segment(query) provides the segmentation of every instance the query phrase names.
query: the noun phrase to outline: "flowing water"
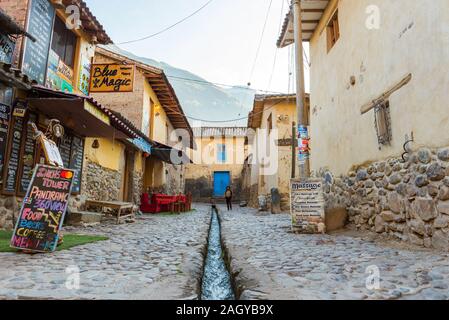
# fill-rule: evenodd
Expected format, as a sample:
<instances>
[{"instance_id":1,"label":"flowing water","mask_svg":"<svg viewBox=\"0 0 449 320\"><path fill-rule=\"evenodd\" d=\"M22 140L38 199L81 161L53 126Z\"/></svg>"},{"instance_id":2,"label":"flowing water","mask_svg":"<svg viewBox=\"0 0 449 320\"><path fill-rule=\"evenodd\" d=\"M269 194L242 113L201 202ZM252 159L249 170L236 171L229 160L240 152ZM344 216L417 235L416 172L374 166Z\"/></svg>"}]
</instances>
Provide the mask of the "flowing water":
<instances>
[{"instance_id":1,"label":"flowing water","mask_svg":"<svg viewBox=\"0 0 449 320\"><path fill-rule=\"evenodd\" d=\"M221 234L220 225L216 209L212 209L211 228L210 226L208 249L204 270L202 285L202 291L201 300L234 300L235 296L232 287L230 274L226 267L223 255L221 240Z\"/></svg>"}]
</instances>

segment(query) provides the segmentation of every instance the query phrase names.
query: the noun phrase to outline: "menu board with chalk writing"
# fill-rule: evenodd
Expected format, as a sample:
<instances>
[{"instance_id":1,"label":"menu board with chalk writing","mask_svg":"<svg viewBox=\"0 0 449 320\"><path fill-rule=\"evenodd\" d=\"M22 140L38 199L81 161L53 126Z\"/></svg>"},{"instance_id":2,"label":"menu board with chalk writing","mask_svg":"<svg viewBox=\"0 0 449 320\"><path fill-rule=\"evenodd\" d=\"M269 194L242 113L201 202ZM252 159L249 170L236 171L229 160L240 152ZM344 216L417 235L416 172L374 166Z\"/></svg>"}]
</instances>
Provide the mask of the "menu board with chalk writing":
<instances>
[{"instance_id":1,"label":"menu board with chalk writing","mask_svg":"<svg viewBox=\"0 0 449 320\"><path fill-rule=\"evenodd\" d=\"M56 250L59 237L59 233L67 210L75 171L43 165L37 165L34 171L33 177L23 202L10 245L13 248L36 252L52 252Z\"/></svg>"}]
</instances>

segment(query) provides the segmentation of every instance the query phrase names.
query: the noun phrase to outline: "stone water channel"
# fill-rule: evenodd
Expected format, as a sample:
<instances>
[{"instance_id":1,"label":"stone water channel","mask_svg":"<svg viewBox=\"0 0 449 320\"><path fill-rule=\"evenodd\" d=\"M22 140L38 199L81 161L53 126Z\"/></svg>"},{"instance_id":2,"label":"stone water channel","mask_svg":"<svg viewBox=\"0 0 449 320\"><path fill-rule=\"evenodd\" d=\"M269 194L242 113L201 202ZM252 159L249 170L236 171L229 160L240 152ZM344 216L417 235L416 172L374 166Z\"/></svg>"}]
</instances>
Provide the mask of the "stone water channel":
<instances>
[{"instance_id":1,"label":"stone water channel","mask_svg":"<svg viewBox=\"0 0 449 320\"><path fill-rule=\"evenodd\" d=\"M234 300L236 299L234 291L232 286L231 277L225 262L221 239L221 228L217 209L213 206L211 209L211 222L209 234L207 254L205 262L204 271L202 282L201 300Z\"/></svg>"}]
</instances>

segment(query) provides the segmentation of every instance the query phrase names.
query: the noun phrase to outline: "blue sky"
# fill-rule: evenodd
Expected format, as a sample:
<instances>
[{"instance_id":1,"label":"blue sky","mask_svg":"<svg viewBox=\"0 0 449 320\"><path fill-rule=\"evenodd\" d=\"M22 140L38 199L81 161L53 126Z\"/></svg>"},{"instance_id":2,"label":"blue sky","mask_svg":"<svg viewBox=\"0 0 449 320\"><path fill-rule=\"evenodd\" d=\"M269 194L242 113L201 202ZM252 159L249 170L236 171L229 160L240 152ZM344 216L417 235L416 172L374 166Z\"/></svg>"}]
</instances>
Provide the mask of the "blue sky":
<instances>
[{"instance_id":1,"label":"blue sky","mask_svg":"<svg viewBox=\"0 0 449 320\"><path fill-rule=\"evenodd\" d=\"M276 66L270 87L269 85L276 48L280 21L284 19L288 6L288 0L273 0L260 52L252 79L250 75L270 0L214 0L210 5L193 17L172 29L156 37L137 43L122 45L120 47L135 54L161 61L192 72L212 82L240 85L246 85L250 80L253 88L287 93L290 81L291 90L293 90L293 77L289 82L289 48L278 50ZM96 16L115 43L123 42L143 37L155 33L187 16L205 4L208 0L85 0L89 7Z\"/></svg>"}]
</instances>

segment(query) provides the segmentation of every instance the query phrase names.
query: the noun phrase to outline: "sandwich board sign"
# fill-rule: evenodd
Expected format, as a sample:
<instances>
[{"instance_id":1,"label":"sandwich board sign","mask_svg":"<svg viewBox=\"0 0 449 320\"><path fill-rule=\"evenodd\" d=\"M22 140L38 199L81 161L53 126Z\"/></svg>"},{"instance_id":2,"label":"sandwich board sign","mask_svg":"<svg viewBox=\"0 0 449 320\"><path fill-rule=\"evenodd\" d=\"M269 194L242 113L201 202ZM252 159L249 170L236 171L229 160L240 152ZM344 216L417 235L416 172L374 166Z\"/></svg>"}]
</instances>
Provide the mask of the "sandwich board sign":
<instances>
[{"instance_id":1,"label":"sandwich board sign","mask_svg":"<svg viewBox=\"0 0 449 320\"><path fill-rule=\"evenodd\" d=\"M311 233L318 233L323 232L324 228L325 216L324 203L323 184L321 179L292 179L290 186L292 228L294 232Z\"/></svg>"},{"instance_id":2,"label":"sandwich board sign","mask_svg":"<svg viewBox=\"0 0 449 320\"><path fill-rule=\"evenodd\" d=\"M11 241L10 246L17 249L40 253L55 252L58 243L59 234L69 203L69 199L75 174L74 170L60 168L44 165L37 165L34 171L32 179L22 205L20 212Z\"/></svg>"}]
</instances>

